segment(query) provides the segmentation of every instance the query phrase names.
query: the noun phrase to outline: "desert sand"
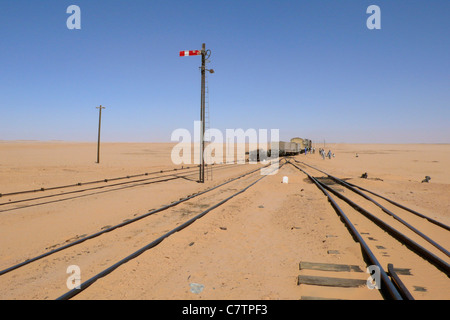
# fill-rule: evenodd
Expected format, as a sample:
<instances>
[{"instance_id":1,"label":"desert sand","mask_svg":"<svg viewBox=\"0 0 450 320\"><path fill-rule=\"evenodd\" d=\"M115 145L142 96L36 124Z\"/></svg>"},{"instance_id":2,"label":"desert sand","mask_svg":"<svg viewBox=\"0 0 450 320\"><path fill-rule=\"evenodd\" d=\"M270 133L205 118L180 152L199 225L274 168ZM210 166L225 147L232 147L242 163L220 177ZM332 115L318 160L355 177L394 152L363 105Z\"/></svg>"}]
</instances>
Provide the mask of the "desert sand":
<instances>
[{"instance_id":1,"label":"desert sand","mask_svg":"<svg viewBox=\"0 0 450 320\"><path fill-rule=\"evenodd\" d=\"M346 289L300 286L296 283L300 261L359 265L365 272L366 266L359 247L324 196L305 176L290 165L284 165L275 175L265 176L261 181L136 258L124 264L77 295L73 299L277 299L296 300L306 296L346 299L383 299L378 291L366 288ZM96 143L1 141L0 146L0 265L1 270L170 203L220 184L238 175L260 168L261 164L215 165L204 184L197 183L198 173L195 165L183 178L155 183L151 175L114 181L109 179L173 169L185 169L188 165L174 165L170 159L173 143L102 143L100 164L96 163ZM296 159L379 193L450 226L450 145L340 144L317 145L333 152L336 157L323 160L318 153L295 156ZM247 186L262 176L258 172L182 204L52 255L0 276L0 299L55 299L67 292L67 268L72 265L79 266L83 282L211 206ZM447 277L439 290L419 290L429 285L426 279L418 279L411 294L418 299L450 299ZM7 195L18 191L35 190L106 179L108 182L14 195ZM447 233L442 244L448 248L450 238ZM368 273L347 276L367 279ZM167 179L182 171L163 173ZM425 176L431 176L430 183L421 183ZM289 178L288 184L281 183L284 176ZM311 169L313 176L323 175ZM368 179L360 178L363 173L367 173ZM198 283L200 290L192 290Z\"/></svg>"}]
</instances>

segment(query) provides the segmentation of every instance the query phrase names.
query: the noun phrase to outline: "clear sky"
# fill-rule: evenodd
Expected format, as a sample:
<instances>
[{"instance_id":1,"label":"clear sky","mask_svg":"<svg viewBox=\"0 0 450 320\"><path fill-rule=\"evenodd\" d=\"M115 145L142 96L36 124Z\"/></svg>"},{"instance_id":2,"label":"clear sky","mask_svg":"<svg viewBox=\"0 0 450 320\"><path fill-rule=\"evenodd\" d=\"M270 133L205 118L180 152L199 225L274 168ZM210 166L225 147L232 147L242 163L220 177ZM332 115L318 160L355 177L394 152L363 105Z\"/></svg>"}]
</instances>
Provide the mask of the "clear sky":
<instances>
[{"instance_id":1,"label":"clear sky","mask_svg":"<svg viewBox=\"0 0 450 320\"><path fill-rule=\"evenodd\" d=\"M280 138L284 141L296 136L331 142L365 143L450 143L450 0L378 0L306 0L131 0L0 0L0 140L44 140L97 141L98 105L107 106L102 115L102 141L170 142L171 133L178 128L185 128L193 132L193 122L200 119L200 57L179 57L180 50L200 50L203 42L212 52L210 67L216 72L209 76L211 127L219 129L280 129ZM379 5L381 12L381 30L369 30L366 25L368 5ZM69 30L65 24L70 15L65 12L70 5L78 5L81 10L81 30Z\"/></svg>"}]
</instances>

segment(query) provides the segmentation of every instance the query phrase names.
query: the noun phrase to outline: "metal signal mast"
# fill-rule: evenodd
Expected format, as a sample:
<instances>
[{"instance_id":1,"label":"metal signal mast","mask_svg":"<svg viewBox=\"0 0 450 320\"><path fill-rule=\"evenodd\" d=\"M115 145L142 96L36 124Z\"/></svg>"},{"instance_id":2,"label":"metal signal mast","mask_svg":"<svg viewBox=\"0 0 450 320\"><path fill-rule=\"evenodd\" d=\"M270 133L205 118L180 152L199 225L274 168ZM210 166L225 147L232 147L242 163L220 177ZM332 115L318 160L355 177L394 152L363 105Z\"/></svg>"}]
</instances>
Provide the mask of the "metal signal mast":
<instances>
[{"instance_id":1,"label":"metal signal mast","mask_svg":"<svg viewBox=\"0 0 450 320\"><path fill-rule=\"evenodd\" d=\"M196 56L201 55L202 57L201 76L201 99L200 118L202 127L200 131L200 144L201 142L200 151L200 157L199 182L204 184L205 174L205 161L204 157L205 141L205 85L205 79L206 71L214 74L214 69L206 70L206 62L211 54L211 50L206 50L206 46L204 43L201 50L180 51L180 57L191 56Z\"/></svg>"}]
</instances>

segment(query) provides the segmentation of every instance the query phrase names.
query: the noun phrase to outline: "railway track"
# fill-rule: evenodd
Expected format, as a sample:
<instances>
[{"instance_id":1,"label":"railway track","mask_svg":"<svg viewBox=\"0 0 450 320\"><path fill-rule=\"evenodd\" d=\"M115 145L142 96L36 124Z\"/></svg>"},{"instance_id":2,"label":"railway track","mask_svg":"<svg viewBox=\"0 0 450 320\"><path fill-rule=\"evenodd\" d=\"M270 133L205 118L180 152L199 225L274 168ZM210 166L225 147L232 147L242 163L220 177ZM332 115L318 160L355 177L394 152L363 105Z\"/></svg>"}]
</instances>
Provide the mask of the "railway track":
<instances>
[{"instance_id":1,"label":"railway track","mask_svg":"<svg viewBox=\"0 0 450 320\"><path fill-rule=\"evenodd\" d=\"M449 253L443 245L448 243L448 226L384 197L335 177L319 169L302 162L295 160L291 164L306 175L328 198L330 202L354 238L360 245L367 263L378 267L381 275L381 292L386 299L446 299L450 296L449 283L450 269L449 262ZM316 170L326 177L315 177L307 172L305 168ZM380 200L371 198L369 194L376 195Z\"/></svg>"},{"instance_id":2,"label":"railway track","mask_svg":"<svg viewBox=\"0 0 450 320\"><path fill-rule=\"evenodd\" d=\"M140 174L126 176L122 177L110 178L61 186L29 190L0 194L0 199L8 197L9 201L0 202L0 213L12 211L20 209L38 206L86 197L99 194L143 186L180 179L186 179L194 181L195 178L190 177L198 173L198 169L192 167L169 169ZM58 190L68 190L57 193L48 194L36 197L26 198L21 198L14 200L10 198L18 197L32 193L46 193ZM216 165L213 170L222 170L234 167L233 165ZM81 188L86 186L91 186L87 188ZM120 182L115 181L127 180Z\"/></svg>"},{"instance_id":3,"label":"railway track","mask_svg":"<svg viewBox=\"0 0 450 320\"><path fill-rule=\"evenodd\" d=\"M19 297L23 299L48 299L67 290L66 284L67 274L60 273L70 265L79 265L83 273L83 278L90 277L87 281L81 284L81 288L72 290L62 295L58 299L69 299L82 291L123 264L159 244L166 238L185 228L198 219L245 191L265 177L259 174L261 167L247 172L208 189L175 201L158 209L146 213L113 226L107 226L97 233L86 235L76 240L6 268L0 271L0 281L3 298L12 299ZM104 269L103 267L113 261L119 261ZM141 248L129 254L131 248ZM155 240L148 243L150 237Z\"/></svg>"},{"instance_id":4,"label":"railway track","mask_svg":"<svg viewBox=\"0 0 450 320\"><path fill-rule=\"evenodd\" d=\"M37 193L48 191L56 190L65 189L73 187L90 185L110 182L128 179L132 179L140 177L162 174L178 172L198 172L198 165L191 167L189 166L185 167L169 169L143 173L112 178L108 178L97 180L76 183L59 186L46 187L42 187L37 189L33 189L11 192L4 193L0 193L0 198L10 196L15 196L24 194ZM226 165L215 165L216 169L218 167L231 166L228 164Z\"/></svg>"}]
</instances>

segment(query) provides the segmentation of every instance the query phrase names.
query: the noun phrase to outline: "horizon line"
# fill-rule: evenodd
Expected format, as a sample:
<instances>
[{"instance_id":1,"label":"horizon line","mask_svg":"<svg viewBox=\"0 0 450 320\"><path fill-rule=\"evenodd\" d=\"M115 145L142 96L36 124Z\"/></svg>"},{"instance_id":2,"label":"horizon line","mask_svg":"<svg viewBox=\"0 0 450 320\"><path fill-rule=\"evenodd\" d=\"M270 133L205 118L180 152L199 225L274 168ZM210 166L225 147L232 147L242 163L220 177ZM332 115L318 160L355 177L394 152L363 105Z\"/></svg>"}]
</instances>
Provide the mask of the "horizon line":
<instances>
[{"instance_id":1,"label":"horizon line","mask_svg":"<svg viewBox=\"0 0 450 320\"><path fill-rule=\"evenodd\" d=\"M97 141L85 141L65 140L51 139L47 140L29 139L18 139L8 140L0 139L0 143L81 143L88 143L97 144ZM325 144L378 144L397 145L401 144L406 145L449 145L450 142L325 142ZM123 144L165 144L169 143L174 144L179 144L183 142L171 141L101 141L101 144L115 143L118 144L122 143ZM323 140L319 142L312 142L319 145L323 144ZM291 142L289 141L280 140L279 142ZM200 143L198 142L186 142L189 143ZM222 144L227 144L227 142L222 142ZM270 144L270 141L266 142ZM237 145L237 142L233 143Z\"/></svg>"}]
</instances>

